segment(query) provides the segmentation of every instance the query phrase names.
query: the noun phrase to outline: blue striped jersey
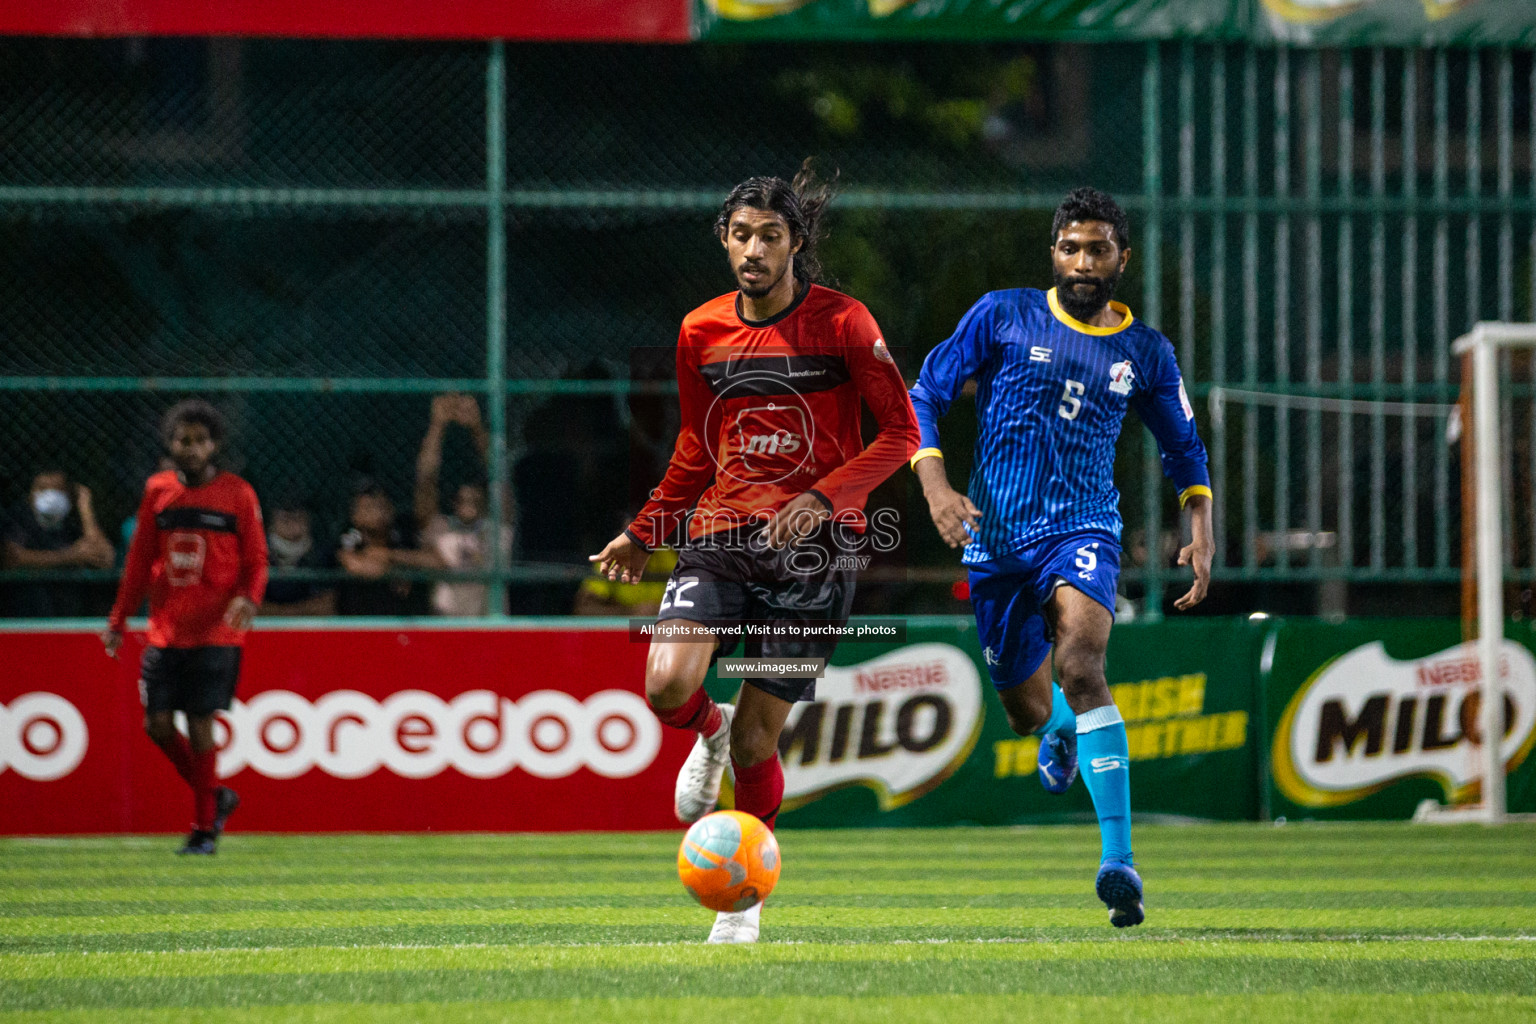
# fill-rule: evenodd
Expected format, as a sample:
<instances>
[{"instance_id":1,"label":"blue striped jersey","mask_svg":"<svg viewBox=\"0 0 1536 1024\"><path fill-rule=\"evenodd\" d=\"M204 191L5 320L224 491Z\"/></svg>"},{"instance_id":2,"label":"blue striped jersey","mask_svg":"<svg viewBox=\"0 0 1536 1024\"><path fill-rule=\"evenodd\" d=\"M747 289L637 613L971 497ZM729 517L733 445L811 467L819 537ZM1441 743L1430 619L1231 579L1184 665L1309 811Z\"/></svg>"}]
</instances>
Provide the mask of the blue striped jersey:
<instances>
[{"instance_id":1,"label":"blue striped jersey","mask_svg":"<svg viewBox=\"0 0 1536 1024\"><path fill-rule=\"evenodd\" d=\"M1134 408L1156 438L1164 473L1179 488L1181 503L1192 493L1210 494L1206 451L1198 435L1172 345L1161 333L1136 320L1122 303L1110 303L1125 318L1118 327L1100 328L1075 320L1058 305L1054 290L1018 289L987 293L965 314L953 335L930 352L911 395L921 430L921 447L912 462L939 451L938 422L969 378L975 378L978 432L968 496L982 513L979 533L964 551L963 563L976 564L1011 554L1044 537L1088 529L1104 529L1119 536L1122 526L1113 474L1116 445L1127 409Z\"/></svg>"}]
</instances>

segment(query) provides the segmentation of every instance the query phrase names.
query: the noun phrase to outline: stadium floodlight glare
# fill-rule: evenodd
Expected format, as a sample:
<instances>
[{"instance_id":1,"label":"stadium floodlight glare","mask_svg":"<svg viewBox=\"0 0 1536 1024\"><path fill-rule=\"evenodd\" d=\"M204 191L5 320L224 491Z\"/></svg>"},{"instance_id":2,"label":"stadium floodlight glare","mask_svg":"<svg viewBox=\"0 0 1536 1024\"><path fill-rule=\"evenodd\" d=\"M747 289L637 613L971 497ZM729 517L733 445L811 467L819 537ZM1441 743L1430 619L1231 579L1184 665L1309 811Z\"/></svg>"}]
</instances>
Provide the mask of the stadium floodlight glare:
<instances>
[{"instance_id":1,"label":"stadium floodlight glare","mask_svg":"<svg viewBox=\"0 0 1536 1024\"><path fill-rule=\"evenodd\" d=\"M1500 647L1504 636L1502 502L1498 380L1498 355L1501 348L1536 347L1536 323L1480 322L1453 343L1452 352L1457 355L1470 353L1472 361L1475 519L1478 622L1478 647L1483 693L1480 711L1482 738L1482 803L1474 814L1477 819L1494 825L1506 820L1506 790L1502 750L1504 693L1498 671Z\"/></svg>"}]
</instances>

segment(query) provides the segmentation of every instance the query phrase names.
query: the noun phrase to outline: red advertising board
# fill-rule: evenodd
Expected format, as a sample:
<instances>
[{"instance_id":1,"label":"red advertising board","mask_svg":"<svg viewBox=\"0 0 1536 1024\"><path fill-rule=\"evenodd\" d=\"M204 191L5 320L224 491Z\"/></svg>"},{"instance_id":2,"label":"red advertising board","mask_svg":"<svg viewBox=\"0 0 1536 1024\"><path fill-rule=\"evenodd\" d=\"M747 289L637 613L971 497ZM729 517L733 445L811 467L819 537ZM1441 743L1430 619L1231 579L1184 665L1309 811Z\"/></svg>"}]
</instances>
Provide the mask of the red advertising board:
<instances>
[{"instance_id":1,"label":"red advertising board","mask_svg":"<svg viewBox=\"0 0 1536 1024\"><path fill-rule=\"evenodd\" d=\"M621 629L432 629L257 629L248 640L236 704L219 722L220 774L244 801L230 828L258 831L672 829L672 785L693 737L660 727L640 694L646 649ZM133 637L117 663L107 658L94 634L83 632L0 632L0 805L0 834L175 832L189 827L190 792L144 732L136 672L143 636Z\"/></svg>"},{"instance_id":2,"label":"red advertising board","mask_svg":"<svg viewBox=\"0 0 1536 1024\"><path fill-rule=\"evenodd\" d=\"M0 34L101 37L158 35L474 39L660 42L691 39L690 0L455 0L445 3L428 0L370 0L366 3L343 3L333 0L9 0L0 0Z\"/></svg>"}]
</instances>

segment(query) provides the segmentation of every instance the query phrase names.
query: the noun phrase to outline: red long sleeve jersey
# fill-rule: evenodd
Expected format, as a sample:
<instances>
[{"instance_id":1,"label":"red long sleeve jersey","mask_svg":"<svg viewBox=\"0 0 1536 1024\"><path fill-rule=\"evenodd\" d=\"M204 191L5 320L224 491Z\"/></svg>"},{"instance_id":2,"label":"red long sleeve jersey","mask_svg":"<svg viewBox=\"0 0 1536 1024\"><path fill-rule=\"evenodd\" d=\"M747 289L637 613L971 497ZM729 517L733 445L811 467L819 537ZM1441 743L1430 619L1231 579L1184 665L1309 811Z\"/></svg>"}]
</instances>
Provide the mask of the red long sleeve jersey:
<instances>
[{"instance_id":1,"label":"red long sleeve jersey","mask_svg":"<svg viewBox=\"0 0 1536 1024\"><path fill-rule=\"evenodd\" d=\"M173 470L154 474L147 483L118 594L108 626L122 632L128 615L138 608L147 593L150 601L148 644L159 647L241 646L245 635L224 624L223 617L231 600L240 595L260 604L267 581L267 545L258 501L250 484L234 474L221 472L203 486L187 487Z\"/></svg>"},{"instance_id":2,"label":"red long sleeve jersey","mask_svg":"<svg viewBox=\"0 0 1536 1024\"><path fill-rule=\"evenodd\" d=\"M796 496L810 491L825 500L839 520L861 530L867 494L917 452L919 436L916 418L901 376L870 313L862 303L836 291L812 284L790 307L766 322L742 320L734 291L700 306L683 320L676 355L682 424L665 478L626 532L649 548L667 540L692 508L687 534L692 538L769 516ZM860 433L861 396L875 415L879 433L866 449Z\"/></svg>"}]
</instances>

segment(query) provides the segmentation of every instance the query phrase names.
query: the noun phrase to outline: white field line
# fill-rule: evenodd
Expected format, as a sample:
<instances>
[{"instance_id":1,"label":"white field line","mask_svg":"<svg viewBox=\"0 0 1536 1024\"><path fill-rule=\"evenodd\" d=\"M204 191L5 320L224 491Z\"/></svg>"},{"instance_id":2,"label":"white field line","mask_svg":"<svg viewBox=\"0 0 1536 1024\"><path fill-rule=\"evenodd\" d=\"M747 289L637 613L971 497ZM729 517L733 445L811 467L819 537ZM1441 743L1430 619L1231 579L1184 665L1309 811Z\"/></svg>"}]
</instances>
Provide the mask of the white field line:
<instances>
[{"instance_id":1,"label":"white field line","mask_svg":"<svg viewBox=\"0 0 1536 1024\"><path fill-rule=\"evenodd\" d=\"M1259 937L1245 934L1205 935L1195 938L1177 935L1142 935L1101 939L1006 937L896 939L872 943L857 941L813 942L802 940L769 940L760 944L777 946L944 945L1034 944L1051 945L1067 943L1103 945L1107 948L1124 941L1175 943L1235 943L1256 945L1268 942L1326 944L1344 943L1487 942L1536 942L1536 935L1382 935L1359 933L1326 936L1286 934ZM165 950L134 950L30 951L0 953L0 961L29 958L116 956L174 956L190 953L233 953L252 954L305 951L390 951L498 949L517 950L603 948L665 948L705 943L677 942L576 942L568 943L508 944L474 943L436 944L396 943L305 946L199 946Z\"/></svg>"}]
</instances>

